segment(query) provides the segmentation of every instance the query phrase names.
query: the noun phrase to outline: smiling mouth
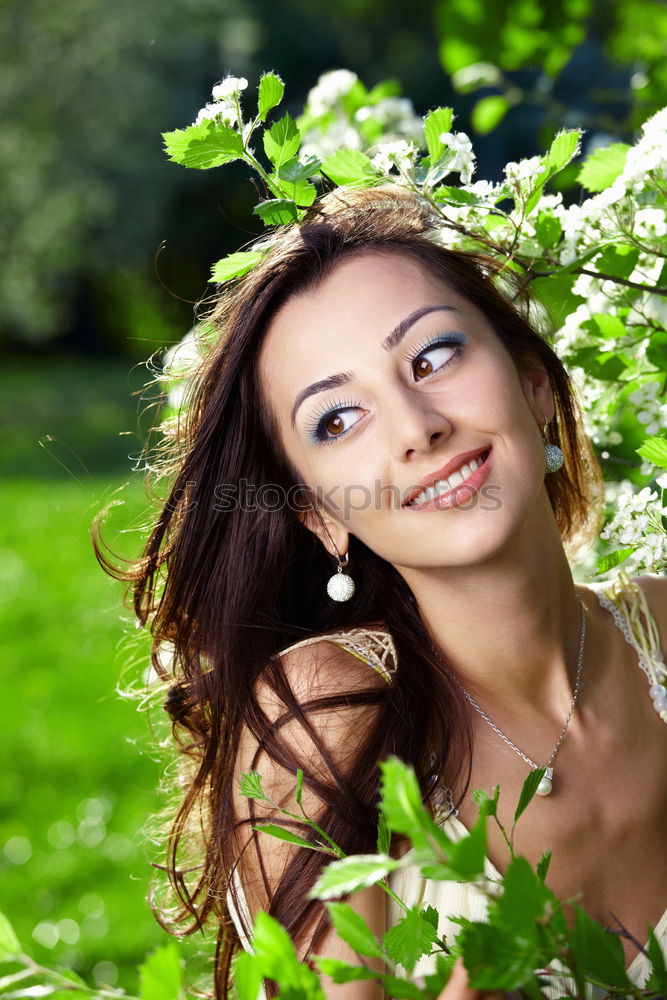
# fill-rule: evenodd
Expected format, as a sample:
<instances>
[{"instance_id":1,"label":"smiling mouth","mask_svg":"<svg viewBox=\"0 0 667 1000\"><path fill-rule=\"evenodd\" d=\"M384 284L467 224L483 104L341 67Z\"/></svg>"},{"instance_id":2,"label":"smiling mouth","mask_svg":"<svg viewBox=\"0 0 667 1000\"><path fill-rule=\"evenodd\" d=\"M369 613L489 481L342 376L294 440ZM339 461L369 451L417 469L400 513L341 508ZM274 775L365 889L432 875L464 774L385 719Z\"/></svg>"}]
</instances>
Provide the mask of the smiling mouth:
<instances>
[{"instance_id":1,"label":"smiling mouth","mask_svg":"<svg viewBox=\"0 0 667 1000\"><path fill-rule=\"evenodd\" d=\"M404 505L406 507L421 507L433 500L444 497L463 485L472 487L473 483L469 481L488 459L491 449L486 449L478 457L467 462L445 479L436 481L433 485L423 490Z\"/></svg>"}]
</instances>

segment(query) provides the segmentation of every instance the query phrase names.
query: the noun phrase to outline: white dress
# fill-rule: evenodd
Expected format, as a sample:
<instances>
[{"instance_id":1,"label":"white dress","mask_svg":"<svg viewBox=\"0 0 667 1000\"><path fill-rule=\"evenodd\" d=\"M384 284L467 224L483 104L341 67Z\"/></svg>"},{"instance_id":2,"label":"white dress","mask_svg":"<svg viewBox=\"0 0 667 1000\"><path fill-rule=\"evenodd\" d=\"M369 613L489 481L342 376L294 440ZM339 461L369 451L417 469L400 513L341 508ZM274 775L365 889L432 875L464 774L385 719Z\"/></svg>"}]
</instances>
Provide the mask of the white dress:
<instances>
[{"instance_id":1,"label":"white dress","mask_svg":"<svg viewBox=\"0 0 667 1000\"><path fill-rule=\"evenodd\" d=\"M665 665L657 628L641 588L621 572L613 583L590 583L585 585L595 593L601 605L611 613L615 622L637 654L639 667L647 674L647 698L649 685L664 680ZM487 911L487 898L476 885L451 881L435 881L421 877L413 868L403 868L389 875L390 886L409 907L417 903L433 905L440 914L439 934L452 941L461 927L450 918L463 917L473 920L485 920ZM366 662L389 682L395 669L396 653L390 633L379 630L358 628L348 631L313 637L294 644L281 652L325 639L338 645ZM645 954L639 952L627 969L629 979L642 986L649 972L649 964ZM455 814L451 813L444 819L436 818L448 835L456 842L469 832ZM654 929L667 959L667 908ZM387 897L387 927L397 922L402 912L394 901ZM565 980L554 978L553 985L544 988L545 997L563 996ZM413 974L419 976L433 972L435 962L427 957L419 962ZM240 921L229 896L230 911L244 947L249 947ZM491 881L502 877L487 858L484 872ZM250 924L238 878L235 882L246 920ZM603 994L591 987L589 995L591 999Z\"/></svg>"}]
</instances>

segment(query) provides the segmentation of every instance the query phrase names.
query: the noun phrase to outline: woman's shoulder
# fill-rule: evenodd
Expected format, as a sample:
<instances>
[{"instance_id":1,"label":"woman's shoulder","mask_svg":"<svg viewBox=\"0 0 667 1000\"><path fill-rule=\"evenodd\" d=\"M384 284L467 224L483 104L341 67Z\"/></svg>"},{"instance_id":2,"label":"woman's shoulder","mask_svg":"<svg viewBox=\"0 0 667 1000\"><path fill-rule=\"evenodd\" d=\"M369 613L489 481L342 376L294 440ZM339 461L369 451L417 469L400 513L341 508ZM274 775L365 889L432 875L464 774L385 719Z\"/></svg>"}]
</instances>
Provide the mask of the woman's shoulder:
<instances>
[{"instance_id":1,"label":"woman's shoulder","mask_svg":"<svg viewBox=\"0 0 667 1000\"><path fill-rule=\"evenodd\" d=\"M362 663L374 671L385 681L389 683L396 669L397 657L395 645L391 634L382 622L342 630L340 629L316 634L296 642L280 650L279 654L283 663L295 666L304 662L312 663L313 659L332 659L328 652L334 647L341 652L333 657L341 666L346 662L350 671L359 671L358 662Z\"/></svg>"},{"instance_id":2,"label":"woman's shoulder","mask_svg":"<svg viewBox=\"0 0 667 1000\"><path fill-rule=\"evenodd\" d=\"M658 651L662 650L663 654L667 653L667 577L654 575L646 575L632 579L632 583L641 591L645 617L652 619L654 634L654 640L653 644Z\"/></svg>"},{"instance_id":3,"label":"woman's shoulder","mask_svg":"<svg viewBox=\"0 0 667 1000\"><path fill-rule=\"evenodd\" d=\"M664 670L664 654L667 650L667 579L656 575L648 575L632 578L621 569L612 581L593 584L592 589L597 593L600 603L611 612L617 625L621 628L629 642L633 645L659 669Z\"/></svg>"}]
</instances>

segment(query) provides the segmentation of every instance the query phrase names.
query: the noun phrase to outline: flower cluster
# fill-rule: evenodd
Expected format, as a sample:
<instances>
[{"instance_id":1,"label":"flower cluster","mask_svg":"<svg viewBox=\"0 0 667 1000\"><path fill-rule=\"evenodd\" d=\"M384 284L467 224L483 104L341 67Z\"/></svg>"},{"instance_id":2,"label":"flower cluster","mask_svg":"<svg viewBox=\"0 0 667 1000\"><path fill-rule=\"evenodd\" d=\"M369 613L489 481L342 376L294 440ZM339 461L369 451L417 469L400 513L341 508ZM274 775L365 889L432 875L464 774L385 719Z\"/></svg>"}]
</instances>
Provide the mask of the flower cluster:
<instances>
[{"instance_id":1,"label":"flower cluster","mask_svg":"<svg viewBox=\"0 0 667 1000\"><path fill-rule=\"evenodd\" d=\"M667 536L662 526L662 517L667 516L667 507L663 507L658 492L645 487L636 493L629 488L617 497L614 516L601 533L601 538L632 549L624 564L624 571L629 574L637 574L643 571L658 572L667 568ZM667 475L659 477L659 485L667 488Z\"/></svg>"},{"instance_id":2,"label":"flower cluster","mask_svg":"<svg viewBox=\"0 0 667 1000\"><path fill-rule=\"evenodd\" d=\"M418 145L423 137L423 122L415 113L411 100L387 92L383 87L368 91L355 73L348 70L334 70L321 75L315 87L308 92L304 112L299 121L302 138L301 152L306 156L316 156L322 159L341 148L373 151L379 158L379 168L389 174L397 164L382 147L390 144L403 142L408 149Z\"/></svg>"},{"instance_id":3,"label":"flower cluster","mask_svg":"<svg viewBox=\"0 0 667 1000\"><path fill-rule=\"evenodd\" d=\"M231 126L235 125L238 121L238 110L236 100L239 96L240 92L247 88L248 82L246 78L227 77L212 88L213 102L206 104L197 114L195 125L208 120L217 120Z\"/></svg>"}]
</instances>

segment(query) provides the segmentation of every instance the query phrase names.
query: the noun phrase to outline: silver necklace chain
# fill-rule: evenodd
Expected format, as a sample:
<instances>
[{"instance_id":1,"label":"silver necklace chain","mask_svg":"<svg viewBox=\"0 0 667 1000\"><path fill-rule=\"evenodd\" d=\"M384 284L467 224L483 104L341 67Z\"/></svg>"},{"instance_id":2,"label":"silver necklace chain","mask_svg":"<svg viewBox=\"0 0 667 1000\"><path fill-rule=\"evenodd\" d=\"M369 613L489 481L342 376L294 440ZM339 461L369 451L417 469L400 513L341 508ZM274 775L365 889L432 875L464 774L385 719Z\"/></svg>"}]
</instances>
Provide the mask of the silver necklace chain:
<instances>
[{"instance_id":1,"label":"silver necklace chain","mask_svg":"<svg viewBox=\"0 0 667 1000\"><path fill-rule=\"evenodd\" d=\"M584 654L586 630L585 604L577 594L581 613L581 620L579 650L575 686L573 695L568 714L554 749L545 767L550 768L563 741L578 699ZM467 690L455 674L449 672L465 697L471 705L497 735L520 757L534 770L541 766L534 762L513 743L486 714L473 697Z\"/></svg>"}]
</instances>

